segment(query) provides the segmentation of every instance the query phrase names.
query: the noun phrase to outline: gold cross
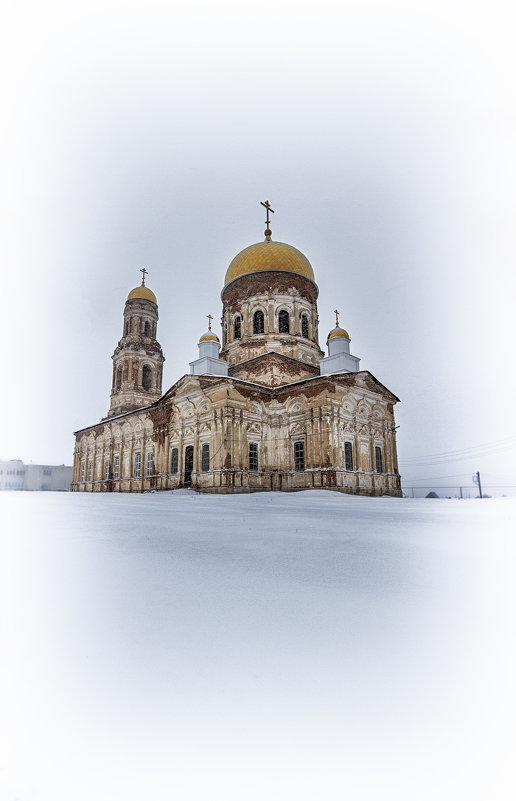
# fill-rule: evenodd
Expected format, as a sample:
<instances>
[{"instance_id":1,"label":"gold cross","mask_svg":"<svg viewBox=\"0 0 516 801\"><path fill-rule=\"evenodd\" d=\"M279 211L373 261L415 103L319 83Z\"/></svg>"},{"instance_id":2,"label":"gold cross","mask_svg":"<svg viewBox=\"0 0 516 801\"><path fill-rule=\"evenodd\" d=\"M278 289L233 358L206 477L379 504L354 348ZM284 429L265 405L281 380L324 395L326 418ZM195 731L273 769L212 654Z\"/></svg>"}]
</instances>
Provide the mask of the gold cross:
<instances>
[{"instance_id":1,"label":"gold cross","mask_svg":"<svg viewBox=\"0 0 516 801\"><path fill-rule=\"evenodd\" d=\"M270 242L271 235L269 215L269 211L270 212L274 213L274 210L270 206L268 199L264 202L260 202L262 206L266 208L267 215L266 224L267 227L265 233L266 240Z\"/></svg>"},{"instance_id":2,"label":"gold cross","mask_svg":"<svg viewBox=\"0 0 516 801\"><path fill-rule=\"evenodd\" d=\"M142 272L142 286L145 286L145 275L149 273L148 272L146 269L147 268L142 268L141 267L140 272Z\"/></svg>"},{"instance_id":3,"label":"gold cross","mask_svg":"<svg viewBox=\"0 0 516 801\"><path fill-rule=\"evenodd\" d=\"M270 204L268 200L264 201L266 202L260 202L262 206L266 208L267 215L266 224L268 229L270 224L269 217L269 211L273 213L274 213L274 211L270 206Z\"/></svg>"},{"instance_id":4,"label":"gold cross","mask_svg":"<svg viewBox=\"0 0 516 801\"><path fill-rule=\"evenodd\" d=\"M339 313L337 309L333 311L336 315L336 326L338 329L339 325L339 316L338 318Z\"/></svg>"},{"instance_id":5,"label":"gold cross","mask_svg":"<svg viewBox=\"0 0 516 801\"><path fill-rule=\"evenodd\" d=\"M206 315L209 320L209 331L211 331L211 322L213 318L211 314L207 314L209 315Z\"/></svg>"}]
</instances>

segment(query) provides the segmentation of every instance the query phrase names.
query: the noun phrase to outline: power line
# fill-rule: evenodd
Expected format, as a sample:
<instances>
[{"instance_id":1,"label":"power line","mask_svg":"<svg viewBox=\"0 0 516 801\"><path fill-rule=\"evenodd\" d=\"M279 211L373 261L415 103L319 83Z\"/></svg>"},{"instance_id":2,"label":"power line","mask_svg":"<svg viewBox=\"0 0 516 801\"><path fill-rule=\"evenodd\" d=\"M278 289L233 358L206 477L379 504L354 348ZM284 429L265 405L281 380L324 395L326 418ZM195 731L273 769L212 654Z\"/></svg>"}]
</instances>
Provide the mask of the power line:
<instances>
[{"instance_id":1,"label":"power line","mask_svg":"<svg viewBox=\"0 0 516 801\"><path fill-rule=\"evenodd\" d=\"M512 435L509 437L487 443L484 443L460 449L454 449L449 451L436 453L425 455L422 457L409 457L412 458L434 458L453 455L459 453L468 452L474 450L503 446L512 442L516 441L516 435Z\"/></svg>"},{"instance_id":2,"label":"power line","mask_svg":"<svg viewBox=\"0 0 516 801\"><path fill-rule=\"evenodd\" d=\"M445 479L450 478L462 478L471 474L465 473L463 474L455 474L451 475L434 477L418 478L414 478L406 479L402 477L403 481L432 481Z\"/></svg>"},{"instance_id":3,"label":"power line","mask_svg":"<svg viewBox=\"0 0 516 801\"><path fill-rule=\"evenodd\" d=\"M508 448L516 443L516 434L510 437L488 443L480 444L466 448L437 453L409 457L401 458L399 462L414 463L418 461L422 463L443 463L462 458L474 457L480 455L490 452L494 452Z\"/></svg>"},{"instance_id":4,"label":"power line","mask_svg":"<svg viewBox=\"0 0 516 801\"><path fill-rule=\"evenodd\" d=\"M413 486L402 484L402 490L413 489L419 490L428 489L449 489L464 488L475 492L478 485L474 484L468 486L452 483L445 485L431 485ZM482 485L483 489L516 489L516 485Z\"/></svg>"},{"instance_id":5,"label":"power line","mask_svg":"<svg viewBox=\"0 0 516 801\"><path fill-rule=\"evenodd\" d=\"M438 459L431 459L429 458L422 460L421 456L418 460L400 457L399 461L409 467L421 467L437 465L451 464L460 461L471 461L484 458L501 453L501 452L510 450L513 446L508 446L505 448L496 448L464 454L459 454L455 456Z\"/></svg>"}]
</instances>

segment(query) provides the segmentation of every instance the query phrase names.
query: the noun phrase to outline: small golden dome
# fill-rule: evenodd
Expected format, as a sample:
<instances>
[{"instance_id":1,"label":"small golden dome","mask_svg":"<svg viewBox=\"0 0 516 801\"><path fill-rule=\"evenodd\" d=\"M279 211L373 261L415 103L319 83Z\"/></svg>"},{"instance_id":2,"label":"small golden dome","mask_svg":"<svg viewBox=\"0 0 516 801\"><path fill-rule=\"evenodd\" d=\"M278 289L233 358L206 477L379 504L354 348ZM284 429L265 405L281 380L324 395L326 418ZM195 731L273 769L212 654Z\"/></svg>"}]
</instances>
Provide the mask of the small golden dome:
<instances>
[{"instance_id":1,"label":"small golden dome","mask_svg":"<svg viewBox=\"0 0 516 801\"><path fill-rule=\"evenodd\" d=\"M127 300L136 299L144 299L152 302L157 304L157 300L155 295L148 287L144 286L140 286L133 289L129 294Z\"/></svg>"},{"instance_id":2,"label":"small golden dome","mask_svg":"<svg viewBox=\"0 0 516 801\"><path fill-rule=\"evenodd\" d=\"M210 341L220 342L219 338L210 330L203 335L201 337L199 341L199 342Z\"/></svg>"},{"instance_id":3,"label":"small golden dome","mask_svg":"<svg viewBox=\"0 0 516 801\"><path fill-rule=\"evenodd\" d=\"M337 327L330 332L328 336L328 340L341 337L345 338L349 340L350 339L349 335L346 330L339 328L341 327Z\"/></svg>"},{"instance_id":4,"label":"small golden dome","mask_svg":"<svg viewBox=\"0 0 516 801\"><path fill-rule=\"evenodd\" d=\"M254 244L246 248L237 254L231 262L227 270L225 278L225 286L238 277L251 273L267 271L285 271L295 273L303 276L315 283L314 273L311 265L306 256L293 246L281 242L267 241Z\"/></svg>"}]
</instances>

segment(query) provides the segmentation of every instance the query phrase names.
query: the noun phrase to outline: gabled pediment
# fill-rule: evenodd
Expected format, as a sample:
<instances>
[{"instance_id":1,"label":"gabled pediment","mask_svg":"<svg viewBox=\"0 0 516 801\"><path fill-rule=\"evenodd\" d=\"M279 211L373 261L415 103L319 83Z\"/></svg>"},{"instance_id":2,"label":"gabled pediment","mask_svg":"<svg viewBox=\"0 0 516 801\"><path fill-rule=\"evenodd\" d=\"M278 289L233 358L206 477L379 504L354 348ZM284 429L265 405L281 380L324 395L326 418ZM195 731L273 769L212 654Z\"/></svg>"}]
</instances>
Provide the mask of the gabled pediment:
<instances>
[{"instance_id":1,"label":"gabled pediment","mask_svg":"<svg viewBox=\"0 0 516 801\"><path fill-rule=\"evenodd\" d=\"M356 373L342 374L334 374L330 377L335 383L343 385L354 385L382 395L387 400L393 404L399 402L400 399L380 382L375 376L368 371L361 371Z\"/></svg>"},{"instance_id":2,"label":"gabled pediment","mask_svg":"<svg viewBox=\"0 0 516 801\"><path fill-rule=\"evenodd\" d=\"M308 378L312 378L319 375L319 367L301 361L277 352L268 352L236 365L230 366L228 371L230 376L266 386L274 387L297 382Z\"/></svg>"},{"instance_id":3,"label":"gabled pediment","mask_svg":"<svg viewBox=\"0 0 516 801\"><path fill-rule=\"evenodd\" d=\"M169 388L164 394L160 400L160 402L180 394L190 391L195 391L199 389L199 383L198 378L190 375L184 375Z\"/></svg>"}]
</instances>

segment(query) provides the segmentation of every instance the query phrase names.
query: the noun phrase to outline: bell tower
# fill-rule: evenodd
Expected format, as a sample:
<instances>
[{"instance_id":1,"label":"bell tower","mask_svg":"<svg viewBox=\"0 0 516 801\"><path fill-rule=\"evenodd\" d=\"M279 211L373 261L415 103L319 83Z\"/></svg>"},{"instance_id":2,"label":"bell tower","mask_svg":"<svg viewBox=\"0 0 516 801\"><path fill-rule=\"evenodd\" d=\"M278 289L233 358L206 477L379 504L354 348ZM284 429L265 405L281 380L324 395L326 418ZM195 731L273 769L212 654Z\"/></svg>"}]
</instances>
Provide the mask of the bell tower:
<instances>
[{"instance_id":1,"label":"bell tower","mask_svg":"<svg viewBox=\"0 0 516 801\"><path fill-rule=\"evenodd\" d=\"M113 354L113 374L110 409L107 416L110 417L148 405L161 397L162 391L162 367L165 359L160 345L156 338L157 332L158 310L156 295L144 284L147 270L142 268L142 284L129 293L124 310L123 334Z\"/></svg>"}]
</instances>

